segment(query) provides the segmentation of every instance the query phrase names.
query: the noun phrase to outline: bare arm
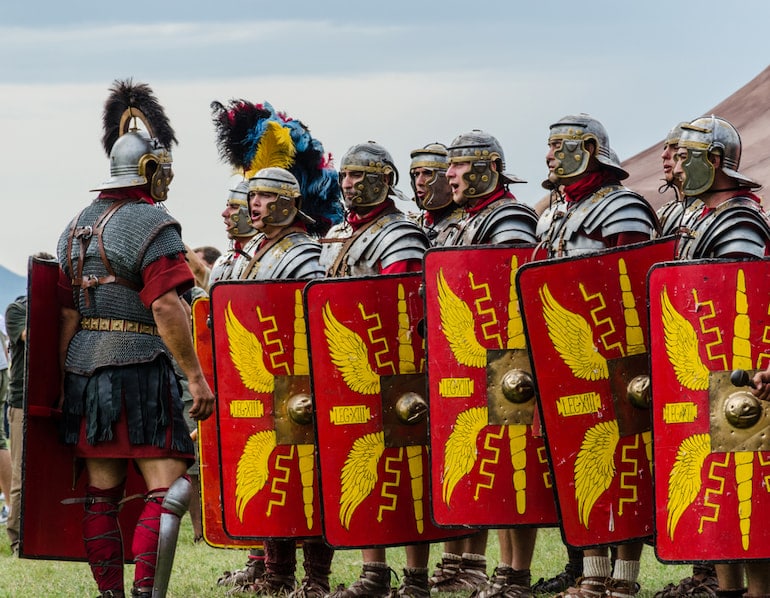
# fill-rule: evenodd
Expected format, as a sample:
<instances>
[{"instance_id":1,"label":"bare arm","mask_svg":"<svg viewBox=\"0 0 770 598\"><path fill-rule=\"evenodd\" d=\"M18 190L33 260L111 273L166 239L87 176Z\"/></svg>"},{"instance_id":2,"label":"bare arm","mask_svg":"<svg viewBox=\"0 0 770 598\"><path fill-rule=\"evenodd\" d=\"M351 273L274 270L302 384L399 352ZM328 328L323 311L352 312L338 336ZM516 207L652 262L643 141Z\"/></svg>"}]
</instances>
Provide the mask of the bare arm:
<instances>
[{"instance_id":1,"label":"bare arm","mask_svg":"<svg viewBox=\"0 0 770 598\"><path fill-rule=\"evenodd\" d=\"M195 278L195 285L208 291L209 287L209 279L211 270L205 262L191 249L185 245L186 252L185 256L189 266Z\"/></svg>"},{"instance_id":2,"label":"bare arm","mask_svg":"<svg viewBox=\"0 0 770 598\"><path fill-rule=\"evenodd\" d=\"M194 349L190 326L190 319L179 297L173 289L161 296L152 303L153 315L161 337L188 379L189 390L193 398L193 405L190 409L190 416L197 420L204 420L210 416L214 408L214 396L205 379Z\"/></svg>"}]
</instances>

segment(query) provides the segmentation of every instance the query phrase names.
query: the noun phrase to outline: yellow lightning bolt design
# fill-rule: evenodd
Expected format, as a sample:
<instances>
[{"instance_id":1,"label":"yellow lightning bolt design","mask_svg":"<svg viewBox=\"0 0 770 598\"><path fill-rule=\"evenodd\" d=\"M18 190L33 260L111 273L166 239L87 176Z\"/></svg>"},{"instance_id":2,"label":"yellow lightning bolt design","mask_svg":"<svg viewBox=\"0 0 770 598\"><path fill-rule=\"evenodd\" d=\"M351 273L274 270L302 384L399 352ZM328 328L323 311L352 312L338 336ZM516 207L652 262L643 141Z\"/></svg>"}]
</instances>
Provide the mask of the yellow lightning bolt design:
<instances>
[{"instance_id":1,"label":"yellow lightning bolt design","mask_svg":"<svg viewBox=\"0 0 770 598\"><path fill-rule=\"evenodd\" d=\"M378 339L376 333L380 333L383 327L379 313L367 314L363 305L359 303L358 307L364 321L370 320L374 320L374 324L367 329L370 345L373 349L377 344L382 345L382 349L378 351L374 351L374 357L378 368L388 368L391 374L395 374L396 370L395 365L392 360L384 361L384 358L390 351L387 340L381 334Z\"/></svg>"},{"instance_id":2,"label":"yellow lightning bolt design","mask_svg":"<svg viewBox=\"0 0 770 598\"><path fill-rule=\"evenodd\" d=\"M472 471L478 457L477 444L477 439L482 430L487 426L488 416L488 411L486 407L475 407L459 413L447 440L444 451L444 468L442 476L442 496L444 504L448 505L455 487L460 480Z\"/></svg>"},{"instance_id":3,"label":"yellow lightning bolt design","mask_svg":"<svg viewBox=\"0 0 770 598\"><path fill-rule=\"evenodd\" d=\"M596 300L598 303L597 307L592 308L589 313L597 329L605 329L606 331L599 337L604 348L608 351L616 348L620 351L621 355L625 355L623 346L619 341L608 345L607 339L616 333L616 327L610 315L601 320L601 312L606 311L606 301L602 293L588 294L584 286L581 282L579 287L585 301L588 303Z\"/></svg>"},{"instance_id":4,"label":"yellow lightning bolt design","mask_svg":"<svg viewBox=\"0 0 770 598\"><path fill-rule=\"evenodd\" d=\"M275 316L271 315L264 315L261 307L257 305L256 312L261 323L269 323L263 330L263 340L266 347L275 347L271 350L267 350L273 368L278 369L283 369L285 374L290 374L290 369L285 360L283 343L279 337L275 337L278 332L278 325ZM280 362L277 358L283 358Z\"/></svg>"},{"instance_id":5,"label":"yellow lightning bolt design","mask_svg":"<svg viewBox=\"0 0 770 598\"><path fill-rule=\"evenodd\" d=\"M302 486L304 513L306 518L307 529L311 530L313 526L314 506L314 489L313 485L315 461L314 455L315 449L314 445L310 444L301 444L296 446L298 459L298 466Z\"/></svg>"},{"instance_id":6,"label":"yellow lightning bolt design","mask_svg":"<svg viewBox=\"0 0 770 598\"><path fill-rule=\"evenodd\" d=\"M540 446L537 448L537 452L538 462L541 464L545 464L549 463L545 446ZM550 468L546 468L546 469L542 475L544 487L548 488L552 488L553 484L550 472Z\"/></svg>"},{"instance_id":7,"label":"yellow lightning bolt design","mask_svg":"<svg viewBox=\"0 0 770 598\"><path fill-rule=\"evenodd\" d=\"M478 500L482 489L491 489L494 484L496 467L499 462L500 449L494 447L489 443L493 440L501 440L505 431L505 426L499 426L499 433L488 432L485 436L484 445L483 445L490 457L482 459L479 468L479 476L488 480L486 484L481 481L476 485L474 500Z\"/></svg>"},{"instance_id":8,"label":"yellow lightning bolt design","mask_svg":"<svg viewBox=\"0 0 770 598\"><path fill-rule=\"evenodd\" d=\"M606 359L598 351L593 340L593 333L589 324L581 315L570 312L556 301L546 284L538 291L543 307L543 315L548 329L548 333L554 348L560 355L565 364L569 367L575 377L592 381L607 379L609 375Z\"/></svg>"},{"instance_id":9,"label":"yellow lightning bolt design","mask_svg":"<svg viewBox=\"0 0 770 598\"><path fill-rule=\"evenodd\" d=\"M640 434L633 435L633 443L627 443L622 445L621 452L621 463L630 465L630 467L621 472L620 481L620 486L621 490L629 490L631 495L627 498L619 497L618 510L618 515L623 516L623 507L625 503L633 504L637 502L638 496L637 485L635 481L638 475L638 460L632 456L632 452L639 448Z\"/></svg>"},{"instance_id":10,"label":"yellow lightning bolt design","mask_svg":"<svg viewBox=\"0 0 770 598\"><path fill-rule=\"evenodd\" d=\"M403 446L397 450L395 455L391 455L385 458L384 470L386 474L390 474L391 481L383 481L381 488L381 497L385 500L379 505L377 520L382 523L384 511L389 511L393 512L397 510L398 496L398 490L401 484L401 476L399 466L403 461L404 451ZM393 492L389 491L393 488Z\"/></svg>"},{"instance_id":11,"label":"yellow lightning bolt design","mask_svg":"<svg viewBox=\"0 0 770 598\"><path fill-rule=\"evenodd\" d=\"M518 258L514 255L511 261L509 284L509 293L508 314L507 343L506 348L511 349L522 349L526 348L526 339L524 333L523 323L520 312L518 296L516 291L515 278L518 268Z\"/></svg>"},{"instance_id":12,"label":"yellow lightning bolt design","mask_svg":"<svg viewBox=\"0 0 770 598\"><path fill-rule=\"evenodd\" d=\"M715 349L721 346L723 342L722 335L717 323L712 328L708 328L707 320L712 319L716 317L716 308L713 301L700 302L697 289L692 289L693 297L696 304L695 311L700 311L701 307L705 306L707 310L699 319L701 331L704 336L714 335L715 340L705 345L707 354L710 360L719 360L723 362L719 369L726 370L728 366L727 361L727 356L723 353L716 353Z\"/></svg>"},{"instance_id":13,"label":"yellow lightning bolt design","mask_svg":"<svg viewBox=\"0 0 770 598\"><path fill-rule=\"evenodd\" d=\"M418 533L422 534L424 530L424 513L423 502L424 498L423 475L423 463L422 459L423 453L423 447L419 445L412 445L406 447L407 456L411 482L412 496L414 508L415 520Z\"/></svg>"},{"instance_id":14,"label":"yellow lightning bolt design","mask_svg":"<svg viewBox=\"0 0 770 598\"><path fill-rule=\"evenodd\" d=\"M526 509L526 446L527 440L526 435L527 429L527 425L510 425L508 428L509 442L513 475L512 481L516 499L516 507L519 514L525 513Z\"/></svg>"},{"instance_id":15,"label":"yellow lightning bolt design","mask_svg":"<svg viewBox=\"0 0 770 598\"><path fill-rule=\"evenodd\" d=\"M619 439L619 429L616 419L606 422L602 422L587 430L575 461L574 470L575 494L578 510L579 521L588 529L588 523L591 511L597 500L610 486L615 474L616 469L614 461L615 450Z\"/></svg>"},{"instance_id":16,"label":"yellow lightning bolt design","mask_svg":"<svg viewBox=\"0 0 770 598\"><path fill-rule=\"evenodd\" d=\"M719 518L720 508L719 500L712 502L712 497L718 497L724 494L725 484L725 480L724 475L717 474L716 467L726 468L729 464L730 458L730 453L723 453L723 462L716 459L712 460L709 470L708 477L709 479L718 483L717 489L707 489L704 496L704 509L708 507L712 509L712 516L704 515L700 518L699 529L699 533L702 533L705 522L717 522Z\"/></svg>"},{"instance_id":17,"label":"yellow lightning bolt design","mask_svg":"<svg viewBox=\"0 0 770 598\"><path fill-rule=\"evenodd\" d=\"M281 489L279 485L286 485L289 481L291 472L290 465L285 465L284 463L293 461L294 457L294 448L292 445L288 455L277 455L275 461L275 466L276 472L281 472L282 475L275 474L272 478L271 493L278 496L278 499L271 498L268 503L267 516L271 516L273 506L281 507L285 506L287 493L285 489Z\"/></svg>"},{"instance_id":18,"label":"yellow lightning bolt design","mask_svg":"<svg viewBox=\"0 0 770 598\"><path fill-rule=\"evenodd\" d=\"M503 342L500 334L487 332L489 328L495 328L498 324L498 320L493 305L485 309L481 308L484 303L492 303L491 291L487 283L476 284L473 273L469 271L468 275L471 288L475 291L481 291L481 296L474 300L475 307L481 321L486 320L481 326L482 333L485 340L493 342L498 349L503 349Z\"/></svg>"}]
</instances>

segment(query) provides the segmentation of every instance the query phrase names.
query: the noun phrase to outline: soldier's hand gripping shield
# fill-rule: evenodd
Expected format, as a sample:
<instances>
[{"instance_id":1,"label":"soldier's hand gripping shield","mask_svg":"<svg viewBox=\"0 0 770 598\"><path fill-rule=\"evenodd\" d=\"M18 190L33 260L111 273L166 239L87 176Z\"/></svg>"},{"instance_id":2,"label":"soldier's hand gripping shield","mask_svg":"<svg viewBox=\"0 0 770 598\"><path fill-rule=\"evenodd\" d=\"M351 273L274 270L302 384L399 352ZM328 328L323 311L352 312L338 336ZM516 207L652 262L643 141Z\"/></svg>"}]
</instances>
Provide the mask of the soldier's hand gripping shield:
<instances>
[{"instance_id":1,"label":"soldier's hand gripping shield","mask_svg":"<svg viewBox=\"0 0 770 598\"><path fill-rule=\"evenodd\" d=\"M210 417L198 423L197 436L200 479L203 536L208 545L223 548L247 548L261 546L260 542L248 539L236 539L229 536L224 529L222 509L222 494L220 476L219 442L216 417ZM208 297L199 297L192 303L193 334L197 356L210 387L215 388L212 338L210 316L210 301Z\"/></svg>"},{"instance_id":2,"label":"soldier's hand gripping shield","mask_svg":"<svg viewBox=\"0 0 770 598\"><path fill-rule=\"evenodd\" d=\"M30 258L28 276L27 359L25 381L25 432L23 441L20 557L72 560L87 560L82 535L81 524L87 481L83 463L75 458L74 447L60 442L58 424L61 413L58 406L61 388L57 365L59 361L59 327L60 307L57 300L58 262ZM142 500L131 500L122 505L119 516L126 562L133 561L132 543L134 528L144 504ZM125 495L142 494L145 490L144 482L133 468L129 468Z\"/></svg>"},{"instance_id":3,"label":"soldier's hand gripping shield","mask_svg":"<svg viewBox=\"0 0 770 598\"><path fill-rule=\"evenodd\" d=\"M321 527L305 315L302 303L303 281L225 281L213 286L211 292L211 315L214 344L214 358L218 401L216 417L219 441L223 523L226 533L235 538L303 538L321 536Z\"/></svg>"},{"instance_id":4,"label":"soldier's hand gripping shield","mask_svg":"<svg viewBox=\"0 0 770 598\"><path fill-rule=\"evenodd\" d=\"M329 545L340 547L380 546L432 541L457 535L458 531L437 528L431 521L429 505L430 470L428 460L424 344L418 326L423 318L423 306L419 291L421 278L418 274L366 278L334 279L310 282L306 288L305 301L308 317L318 448L320 461L324 536Z\"/></svg>"},{"instance_id":5,"label":"soldier's hand gripping shield","mask_svg":"<svg viewBox=\"0 0 770 598\"><path fill-rule=\"evenodd\" d=\"M528 263L517 274L517 291L522 300L524 318L551 463L558 464L553 472L565 543L577 547L588 547L640 539L652 535L652 444L649 406L648 325L646 310L646 277L651 265L672 258L674 242L667 240L627 246L586 257Z\"/></svg>"},{"instance_id":6,"label":"soldier's hand gripping shield","mask_svg":"<svg viewBox=\"0 0 770 598\"><path fill-rule=\"evenodd\" d=\"M649 297L653 392L653 429L654 433L656 554L663 561L770 559L770 530L764 521L770 505L767 480L770 473L770 406L752 395L748 387L731 384L732 370L749 370L749 379L756 370L765 370L770 360L770 302L767 295L768 263L763 261L724 262L703 260L684 264L666 264L652 269L649 279Z\"/></svg>"},{"instance_id":7,"label":"soldier's hand gripping shield","mask_svg":"<svg viewBox=\"0 0 770 598\"><path fill-rule=\"evenodd\" d=\"M557 519L552 482L536 411L536 403L529 356L515 286L515 275L519 267L530 259L532 248L481 247L477 248L433 248L426 253L424 267L430 413L431 461L432 473L432 504L435 521L443 525L502 526L517 525L556 525Z\"/></svg>"}]
</instances>

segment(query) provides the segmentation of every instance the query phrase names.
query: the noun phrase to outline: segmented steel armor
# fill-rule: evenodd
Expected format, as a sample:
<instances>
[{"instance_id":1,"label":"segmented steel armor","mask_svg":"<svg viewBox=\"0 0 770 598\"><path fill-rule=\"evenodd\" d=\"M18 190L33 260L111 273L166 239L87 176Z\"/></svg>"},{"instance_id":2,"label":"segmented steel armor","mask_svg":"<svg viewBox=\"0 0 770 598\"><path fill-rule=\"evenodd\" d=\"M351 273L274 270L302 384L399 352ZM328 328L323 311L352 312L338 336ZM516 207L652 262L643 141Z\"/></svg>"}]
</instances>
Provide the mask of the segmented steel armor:
<instances>
[{"instance_id":1,"label":"segmented steel armor","mask_svg":"<svg viewBox=\"0 0 770 598\"><path fill-rule=\"evenodd\" d=\"M240 278L250 280L301 279L308 279L324 277L324 270L320 265L319 259L321 254L320 244L304 232L296 231L284 236L267 250L249 270L246 266L241 270ZM263 239L264 235L257 235Z\"/></svg>"},{"instance_id":2,"label":"segmented steel armor","mask_svg":"<svg viewBox=\"0 0 770 598\"><path fill-rule=\"evenodd\" d=\"M380 274L381 270L397 262L414 259L421 260L424 252L429 246L428 239L420 227L400 212L383 214L370 226L355 238L342 255L343 248L348 240L355 234L351 226L346 222L333 226L321 243L321 265L328 276L363 276Z\"/></svg>"},{"instance_id":3,"label":"segmented steel armor","mask_svg":"<svg viewBox=\"0 0 770 598\"><path fill-rule=\"evenodd\" d=\"M439 219L430 223L426 222L426 215L431 214L428 212L422 212L419 217L418 223L424 231L429 240L431 246L438 247L451 244L446 241L454 235L458 234L464 218L465 213L459 206L444 215Z\"/></svg>"},{"instance_id":4,"label":"segmented steel armor","mask_svg":"<svg viewBox=\"0 0 770 598\"><path fill-rule=\"evenodd\" d=\"M559 257L580 255L607 248L606 238L625 233L643 233L652 237L658 228L656 215L651 207L642 196L620 185L609 185L599 189L592 195L578 202L570 203L560 199L544 211L537 225L537 235L543 248L547 250L549 257Z\"/></svg>"},{"instance_id":5,"label":"segmented steel armor","mask_svg":"<svg viewBox=\"0 0 770 598\"><path fill-rule=\"evenodd\" d=\"M770 244L770 226L766 214L756 201L747 197L734 197L724 202L714 209L706 210L701 208L688 210L683 221L683 231L678 250L678 259L718 258L733 257L764 257Z\"/></svg>"},{"instance_id":6,"label":"segmented steel armor","mask_svg":"<svg viewBox=\"0 0 770 598\"><path fill-rule=\"evenodd\" d=\"M151 310L143 305L138 294L142 286L141 271L149 264L164 256L174 256L185 251L180 235L181 227L167 212L142 202L127 202L112 215L105 225L102 236L105 255L115 274L133 286L120 283L98 284L80 289L74 285L75 303L83 318L121 319L151 326L155 324ZM171 356L159 335L122 331L79 330L70 342L65 367L67 371L90 376L97 368L151 362L161 353ZM77 235L72 240L69 256L70 232L72 225L87 238L89 229L115 203L111 200L97 199L74 219L59 239L58 248L59 261L66 275L71 279L77 275L77 264L82 259L82 277L104 278L110 275L101 257L99 242L95 235L88 240L85 255L81 256L81 244Z\"/></svg>"},{"instance_id":7,"label":"segmented steel armor","mask_svg":"<svg viewBox=\"0 0 770 598\"><path fill-rule=\"evenodd\" d=\"M535 229L537 224L537 215L531 207L517 202L509 197L504 197L491 203L474 214L467 214L457 227L447 231L442 245L447 246L493 244L536 243Z\"/></svg>"}]
</instances>

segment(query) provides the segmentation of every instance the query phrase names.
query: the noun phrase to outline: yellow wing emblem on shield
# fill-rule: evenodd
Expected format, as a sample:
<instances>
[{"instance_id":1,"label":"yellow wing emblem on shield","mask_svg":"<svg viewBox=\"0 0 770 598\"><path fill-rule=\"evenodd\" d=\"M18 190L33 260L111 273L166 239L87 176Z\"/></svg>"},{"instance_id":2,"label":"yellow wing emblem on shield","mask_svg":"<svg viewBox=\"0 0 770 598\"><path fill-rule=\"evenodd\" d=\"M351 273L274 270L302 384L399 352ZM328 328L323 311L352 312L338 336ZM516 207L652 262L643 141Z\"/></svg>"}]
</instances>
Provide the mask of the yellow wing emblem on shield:
<instances>
[{"instance_id":1,"label":"yellow wing emblem on shield","mask_svg":"<svg viewBox=\"0 0 770 598\"><path fill-rule=\"evenodd\" d=\"M341 477L341 491L339 519L345 529L349 529L351 519L356 509L371 493L375 486L377 479L378 463L384 451L384 432L380 431L360 437L354 443L343 466Z\"/></svg>"},{"instance_id":2,"label":"yellow wing emblem on shield","mask_svg":"<svg viewBox=\"0 0 770 598\"><path fill-rule=\"evenodd\" d=\"M689 321L680 314L674 307L668 296L665 287L661 294L661 307L666 351L679 383L691 390L708 390L709 371L700 358L697 333Z\"/></svg>"},{"instance_id":3,"label":"yellow wing emblem on shield","mask_svg":"<svg viewBox=\"0 0 770 598\"><path fill-rule=\"evenodd\" d=\"M615 475L616 470L614 460L616 447L619 441L619 428L616 420L602 422L587 430L575 461L574 470L575 492L578 509L579 520L587 529L590 514L594 505L599 498L609 487Z\"/></svg>"},{"instance_id":4,"label":"yellow wing emblem on shield","mask_svg":"<svg viewBox=\"0 0 770 598\"><path fill-rule=\"evenodd\" d=\"M443 274L443 269L439 269L437 276L438 296L442 329L457 362L465 366L481 368L486 366L486 350L478 341L475 335L475 324L472 311L465 302L452 291Z\"/></svg>"},{"instance_id":5,"label":"yellow wing emblem on shield","mask_svg":"<svg viewBox=\"0 0 770 598\"><path fill-rule=\"evenodd\" d=\"M236 509L239 519L243 521L243 513L247 504L256 494L262 490L269 478L269 458L277 444L275 430L266 430L252 435L248 439L237 465L236 476Z\"/></svg>"},{"instance_id":6,"label":"yellow wing emblem on shield","mask_svg":"<svg viewBox=\"0 0 770 598\"><path fill-rule=\"evenodd\" d=\"M233 312L231 302L228 303L225 315L225 321L231 359L238 372L245 387L256 392L267 393L272 393L274 389L274 376L265 366L263 358L263 348L257 336L247 329L237 318Z\"/></svg>"},{"instance_id":7,"label":"yellow wing emblem on shield","mask_svg":"<svg viewBox=\"0 0 770 598\"><path fill-rule=\"evenodd\" d=\"M557 302L551 293L546 283L539 291L540 298L543 305L543 313L553 347L560 355L575 377L581 379L593 381L607 379L609 375L607 361L599 352L594 343L592 330L588 322L581 315L570 312Z\"/></svg>"},{"instance_id":8,"label":"yellow wing emblem on shield","mask_svg":"<svg viewBox=\"0 0 770 598\"><path fill-rule=\"evenodd\" d=\"M346 384L354 392L367 395L372 395L380 392L380 379L370 366L367 346L359 335L342 324L333 314L329 302L324 305L322 313L325 327L324 331L332 362L339 369Z\"/></svg>"},{"instance_id":9,"label":"yellow wing emblem on shield","mask_svg":"<svg viewBox=\"0 0 770 598\"><path fill-rule=\"evenodd\" d=\"M669 537L673 540L676 527L685 510L693 503L699 494L702 486L701 473L703 465L711 450L711 440L709 434L695 434L683 440L678 450L676 459L669 474L669 482L667 508L667 529Z\"/></svg>"},{"instance_id":10,"label":"yellow wing emblem on shield","mask_svg":"<svg viewBox=\"0 0 770 598\"><path fill-rule=\"evenodd\" d=\"M474 466L478 456L476 439L488 422L488 411L486 407L477 407L469 409L458 414L456 421L446 443L444 455L444 465L442 491L444 503L448 505L455 487L462 478L470 473Z\"/></svg>"}]
</instances>

